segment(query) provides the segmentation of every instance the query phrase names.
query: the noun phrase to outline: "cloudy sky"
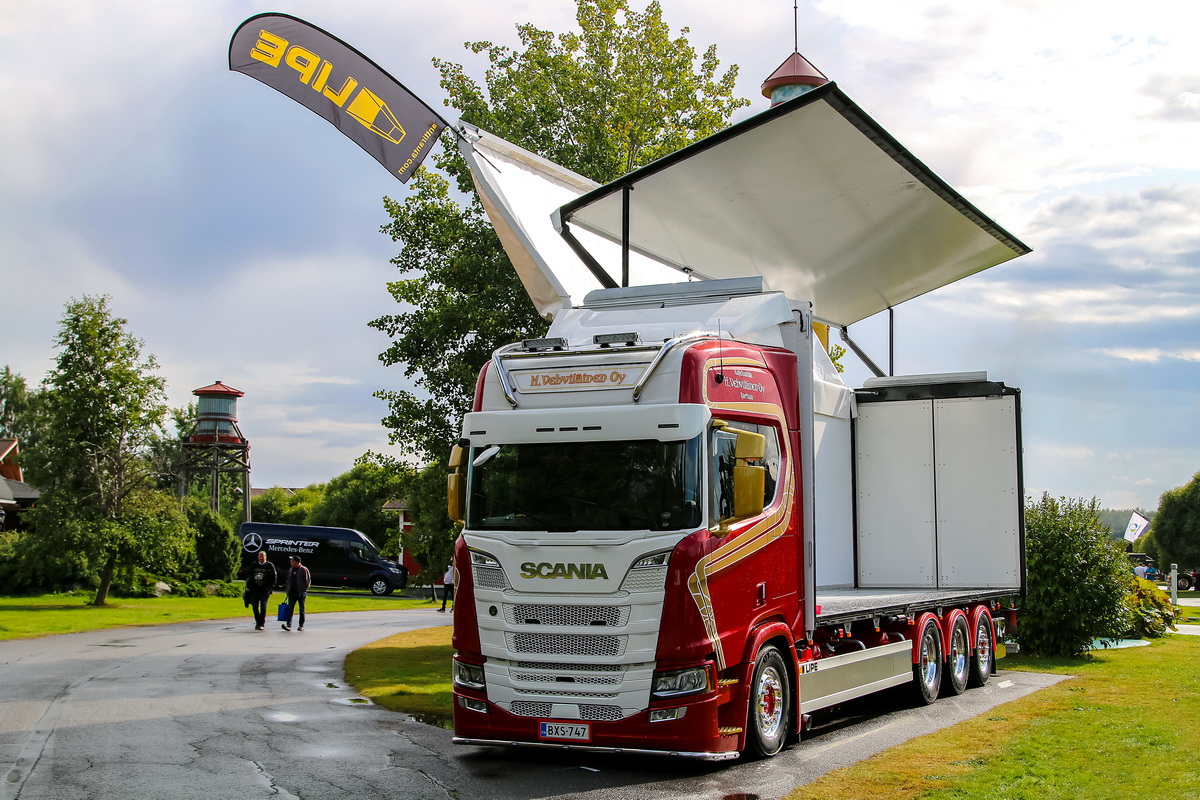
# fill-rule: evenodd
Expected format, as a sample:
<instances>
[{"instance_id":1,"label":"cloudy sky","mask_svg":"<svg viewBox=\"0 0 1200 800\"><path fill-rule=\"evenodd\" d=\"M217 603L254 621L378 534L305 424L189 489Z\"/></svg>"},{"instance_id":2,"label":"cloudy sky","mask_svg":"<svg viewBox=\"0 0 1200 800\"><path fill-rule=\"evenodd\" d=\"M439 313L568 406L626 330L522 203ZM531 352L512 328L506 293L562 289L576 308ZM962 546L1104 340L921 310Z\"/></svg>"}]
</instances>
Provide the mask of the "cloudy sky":
<instances>
[{"instance_id":1,"label":"cloudy sky","mask_svg":"<svg viewBox=\"0 0 1200 800\"><path fill-rule=\"evenodd\" d=\"M296 486L330 479L366 450L387 450L375 390L406 386L400 368L384 368L376 358L389 342L366 321L397 309L386 290L397 245L381 234L384 195L400 199L407 189L332 127L285 97L227 68L228 37L248 15L275 10L307 19L360 49L433 106L443 107L432 57L461 61L478 79L485 65L461 46L478 39L514 44L517 21L562 32L574 24L571 0L461 0L445 3L188 0L41 0L7 4L0 22L0 95L7 101L0 125L0 360L36 385L54 362L53 336L68 299L102 292L160 363L175 407L189 402L191 390L219 379L247 393L239 404L241 427L251 441L254 486ZM1200 15L1187 0L1147 0L1135 7L1113 0L952 3L927 0L801 0L798 49L915 154L1036 252L896 309L896 373L980 370L1023 390L1026 491L1099 498L1103 506L1155 508L1161 491L1187 482L1200 465ZM792 0L662 0L671 28L687 27L698 50L715 43L723 62L740 66L739 90L760 112L767 105L757 89L793 48ZM868 319L851 332L881 360L887 360L883 324Z\"/></svg>"}]
</instances>

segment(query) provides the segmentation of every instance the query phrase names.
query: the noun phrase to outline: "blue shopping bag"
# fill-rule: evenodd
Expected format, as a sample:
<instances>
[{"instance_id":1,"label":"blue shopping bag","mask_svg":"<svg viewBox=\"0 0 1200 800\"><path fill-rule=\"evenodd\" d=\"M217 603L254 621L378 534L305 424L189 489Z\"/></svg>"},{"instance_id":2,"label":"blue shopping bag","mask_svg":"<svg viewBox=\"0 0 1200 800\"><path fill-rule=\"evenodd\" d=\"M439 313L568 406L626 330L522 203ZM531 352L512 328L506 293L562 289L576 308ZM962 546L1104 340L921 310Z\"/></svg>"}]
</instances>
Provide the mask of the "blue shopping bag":
<instances>
[{"instance_id":1,"label":"blue shopping bag","mask_svg":"<svg viewBox=\"0 0 1200 800\"><path fill-rule=\"evenodd\" d=\"M289 618L289 603L281 603L278 605L277 616L277 620L283 622L287 622Z\"/></svg>"}]
</instances>

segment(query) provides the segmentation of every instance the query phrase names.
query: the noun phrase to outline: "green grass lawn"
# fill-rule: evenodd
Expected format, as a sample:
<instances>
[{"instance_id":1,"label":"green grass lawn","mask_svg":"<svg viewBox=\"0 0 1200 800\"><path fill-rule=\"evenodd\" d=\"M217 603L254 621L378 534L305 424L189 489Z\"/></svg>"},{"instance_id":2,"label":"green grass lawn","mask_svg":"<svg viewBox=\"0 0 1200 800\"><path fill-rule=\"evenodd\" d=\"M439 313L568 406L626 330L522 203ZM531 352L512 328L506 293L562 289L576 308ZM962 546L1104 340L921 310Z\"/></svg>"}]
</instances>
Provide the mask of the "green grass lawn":
<instances>
[{"instance_id":1,"label":"green grass lawn","mask_svg":"<svg viewBox=\"0 0 1200 800\"><path fill-rule=\"evenodd\" d=\"M345 662L345 679L361 694L389 710L406 713L423 722L446 728L450 727L452 711L451 659L453 652L451 645L452 628L447 626L400 633L368 645L349 654Z\"/></svg>"},{"instance_id":2,"label":"green grass lawn","mask_svg":"<svg viewBox=\"0 0 1200 800\"><path fill-rule=\"evenodd\" d=\"M1086 660L1051 659L1017 656L999 661L1001 669L1058 673L1073 676L1065 681L934 734L915 739L793 791L787 800L828 800L832 798L946 800L964 798L1051 800L1083 798L1099 800L1162 796L1194 797L1200 789L1200 636L1172 635L1143 647L1095 652Z\"/></svg>"},{"instance_id":3,"label":"green grass lawn","mask_svg":"<svg viewBox=\"0 0 1200 800\"><path fill-rule=\"evenodd\" d=\"M240 598L207 597L203 598L172 597L127 599L110 597L107 605L102 607L90 606L93 593L82 593L0 598L0 640L112 628L238 617L253 618ZM422 607L430 604L428 598L375 597L365 593L337 592L310 594L306 606L308 614L337 611L390 610ZM274 593L269 608L273 609L285 596L281 593Z\"/></svg>"}]
</instances>

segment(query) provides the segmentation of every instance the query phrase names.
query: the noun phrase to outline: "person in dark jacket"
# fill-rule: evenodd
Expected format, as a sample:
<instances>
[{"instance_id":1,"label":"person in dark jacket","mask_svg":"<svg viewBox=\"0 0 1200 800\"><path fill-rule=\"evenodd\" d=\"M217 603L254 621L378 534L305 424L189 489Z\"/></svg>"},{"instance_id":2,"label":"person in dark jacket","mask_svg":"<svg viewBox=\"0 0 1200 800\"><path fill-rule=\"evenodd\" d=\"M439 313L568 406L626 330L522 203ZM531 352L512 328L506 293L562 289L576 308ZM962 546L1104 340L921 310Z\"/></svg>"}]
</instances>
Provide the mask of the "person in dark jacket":
<instances>
[{"instance_id":1,"label":"person in dark jacket","mask_svg":"<svg viewBox=\"0 0 1200 800\"><path fill-rule=\"evenodd\" d=\"M255 623L255 630L264 630L269 598L277 582L277 571L274 565L267 560L266 551L260 550L257 555L257 561L251 567L247 576L246 583L247 600L252 607Z\"/></svg>"},{"instance_id":2,"label":"person in dark jacket","mask_svg":"<svg viewBox=\"0 0 1200 800\"><path fill-rule=\"evenodd\" d=\"M291 555L290 560L291 564L285 580L285 589L287 593L287 602L288 606L287 619L281 626L283 630L290 631L293 616L297 603L299 608L298 630L303 632L305 619L305 604L306 594L311 585L311 576L309 570L303 566L299 555Z\"/></svg>"}]
</instances>

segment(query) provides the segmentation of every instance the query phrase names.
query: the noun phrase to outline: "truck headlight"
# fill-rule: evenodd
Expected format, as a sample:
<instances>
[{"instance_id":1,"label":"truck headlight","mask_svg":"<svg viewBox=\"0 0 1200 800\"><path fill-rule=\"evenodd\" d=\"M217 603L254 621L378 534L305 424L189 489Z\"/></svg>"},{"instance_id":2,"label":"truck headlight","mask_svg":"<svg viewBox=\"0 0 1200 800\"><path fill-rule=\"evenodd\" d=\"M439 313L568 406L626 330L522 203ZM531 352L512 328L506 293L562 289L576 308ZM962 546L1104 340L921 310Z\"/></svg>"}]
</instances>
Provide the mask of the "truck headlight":
<instances>
[{"instance_id":1,"label":"truck headlight","mask_svg":"<svg viewBox=\"0 0 1200 800\"><path fill-rule=\"evenodd\" d=\"M667 564L671 551L665 550L660 552L645 556L641 558L632 565L632 569L649 569L663 567Z\"/></svg>"},{"instance_id":2,"label":"truck headlight","mask_svg":"<svg viewBox=\"0 0 1200 800\"><path fill-rule=\"evenodd\" d=\"M390 572L394 573L399 574L400 570L398 568L394 567L389 567Z\"/></svg>"},{"instance_id":3,"label":"truck headlight","mask_svg":"<svg viewBox=\"0 0 1200 800\"><path fill-rule=\"evenodd\" d=\"M657 672L654 677L652 696L656 698L663 698L676 697L705 692L709 690L711 686L710 674L707 666L677 670Z\"/></svg>"},{"instance_id":4,"label":"truck headlight","mask_svg":"<svg viewBox=\"0 0 1200 800\"><path fill-rule=\"evenodd\" d=\"M455 660L453 664L453 681L457 685L476 690L484 690L486 686L483 665L477 665Z\"/></svg>"},{"instance_id":5,"label":"truck headlight","mask_svg":"<svg viewBox=\"0 0 1200 800\"><path fill-rule=\"evenodd\" d=\"M472 550L470 554L471 556L471 562L473 566L485 568L500 569L502 564L493 556L484 552L476 550Z\"/></svg>"}]
</instances>

